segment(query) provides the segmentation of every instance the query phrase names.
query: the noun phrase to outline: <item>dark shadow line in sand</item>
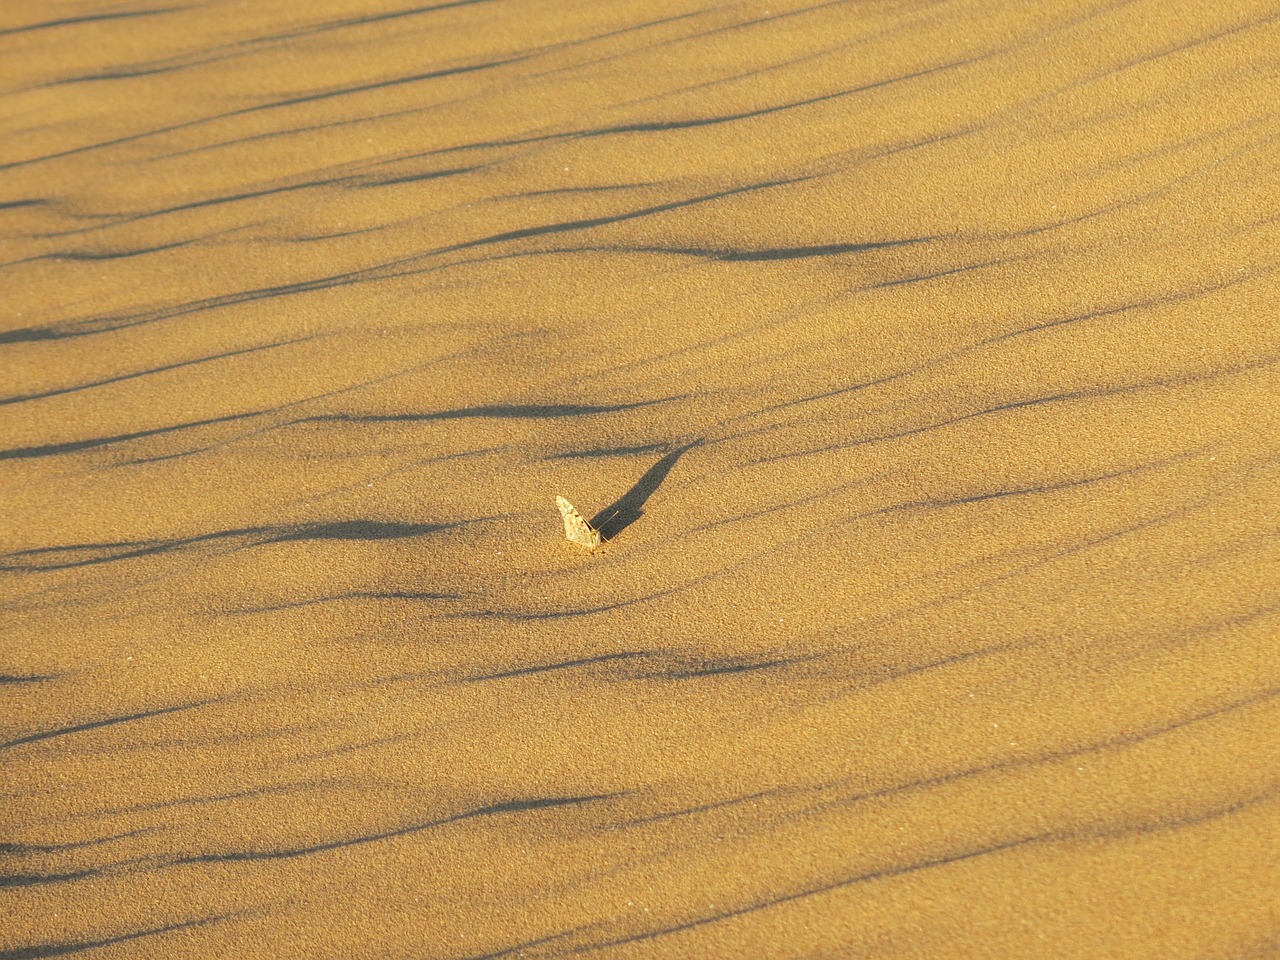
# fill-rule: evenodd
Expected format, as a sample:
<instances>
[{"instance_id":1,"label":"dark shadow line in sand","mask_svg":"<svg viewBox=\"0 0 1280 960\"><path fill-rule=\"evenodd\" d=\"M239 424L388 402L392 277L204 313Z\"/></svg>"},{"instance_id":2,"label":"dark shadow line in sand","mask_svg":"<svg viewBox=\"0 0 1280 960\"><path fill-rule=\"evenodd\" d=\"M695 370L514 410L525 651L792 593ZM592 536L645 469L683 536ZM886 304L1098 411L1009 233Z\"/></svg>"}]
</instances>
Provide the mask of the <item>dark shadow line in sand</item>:
<instances>
[{"instance_id":1,"label":"dark shadow line in sand","mask_svg":"<svg viewBox=\"0 0 1280 960\"><path fill-rule=\"evenodd\" d=\"M618 404L606 405L560 403L556 404L495 404L426 412L356 413L334 413L309 416L294 423L322 422L345 423L423 422L466 419L501 419L534 420L597 415L631 410L682 399L681 395Z\"/></svg>"},{"instance_id":2,"label":"dark shadow line in sand","mask_svg":"<svg viewBox=\"0 0 1280 960\"><path fill-rule=\"evenodd\" d=\"M603 447L570 451L548 455L547 459L552 460L577 459L592 459L630 456L668 451L670 447L666 444L647 444L638 446L603 448Z\"/></svg>"},{"instance_id":3,"label":"dark shadow line in sand","mask_svg":"<svg viewBox=\"0 0 1280 960\"><path fill-rule=\"evenodd\" d=\"M807 655L760 660L738 657L677 664L662 672L649 675L648 679L686 680L728 675L751 673L790 666L821 658L822 654Z\"/></svg>"},{"instance_id":4,"label":"dark shadow line in sand","mask_svg":"<svg viewBox=\"0 0 1280 960\"><path fill-rule=\"evenodd\" d=\"M177 6L157 9L111 12L62 18L0 29L0 37L43 30L59 27L91 23L102 21L151 16L179 11Z\"/></svg>"},{"instance_id":5,"label":"dark shadow line in sand","mask_svg":"<svg viewBox=\"0 0 1280 960\"><path fill-rule=\"evenodd\" d=\"M0 332L0 344L6 344L78 337L131 328L210 309L218 309L250 302L417 274L445 268L437 263L424 267L416 265L445 254L545 235L587 230L714 202L737 195L805 182L818 175L759 182L607 216L546 224L498 233L395 259L379 264L317 278L218 295L184 303L127 314L63 321L48 325Z\"/></svg>"},{"instance_id":6,"label":"dark shadow line in sand","mask_svg":"<svg viewBox=\"0 0 1280 960\"><path fill-rule=\"evenodd\" d=\"M162 60L137 63L107 71L70 76L44 84L49 87L94 81L134 78L226 61L257 48L322 33L481 3L487 3L493 0L453 0L442 4L420 6L368 15L361 15L307 25L274 34L263 34L199 49L187 54Z\"/></svg>"},{"instance_id":7,"label":"dark shadow line in sand","mask_svg":"<svg viewBox=\"0 0 1280 960\"><path fill-rule=\"evenodd\" d=\"M708 812L753 801L769 798L784 794L798 792L801 788L790 786L779 786L743 795L708 802L703 804L665 811L608 825L601 829L608 831L614 831Z\"/></svg>"},{"instance_id":8,"label":"dark shadow line in sand","mask_svg":"<svg viewBox=\"0 0 1280 960\"><path fill-rule=\"evenodd\" d=\"M126 715L105 718L33 733L0 743L0 749L6 749L26 744L76 733L154 717L186 711L209 705L215 701L205 700Z\"/></svg>"},{"instance_id":9,"label":"dark shadow line in sand","mask_svg":"<svg viewBox=\"0 0 1280 960\"><path fill-rule=\"evenodd\" d=\"M90 877L100 876L102 871L90 868L76 871L60 873L28 873L6 874L0 875L0 888L17 887L44 886L83 879Z\"/></svg>"},{"instance_id":10,"label":"dark shadow line in sand","mask_svg":"<svg viewBox=\"0 0 1280 960\"><path fill-rule=\"evenodd\" d=\"M327 540L369 542L381 540L410 538L438 533L457 525L452 523L414 523L382 521L366 519L354 519L337 521L301 524L292 529L287 528L267 539L266 543L278 543L298 541Z\"/></svg>"},{"instance_id":11,"label":"dark shadow line in sand","mask_svg":"<svg viewBox=\"0 0 1280 960\"><path fill-rule=\"evenodd\" d=\"M146 827L111 835L61 843L24 843L0 842L0 854L19 855L53 854L106 844L143 835L152 832L152 828Z\"/></svg>"},{"instance_id":12,"label":"dark shadow line in sand","mask_svg":"<svg viewBox=\"0 0 1280 960\"><path fill-rule=\"evenodd\" d=\"M175 864L190 864L272 860L287 859L351 847L388 839L412 835L429 829L472 819L562 807L572 807L616 798L624 794L608 793L565 797L542 797L505 801L431 820L369 834L320 842L306 846L269 850L243 850L189 855L176 860Z\"/></svg>"},{"instance_id":13,"label":"dark shadow line in sand","mask_svg":"<svg viewBox=\"0 0 1280 960\"><path fill-rule=\"evenodd\" d=\"M35 960L39 958L56 957L93 950L174 931L217 923L231 918L234 914L225 914L199 918L158 927L136 931L115 936L91 941L68 941L39 944L0 951L0 960Z\"/></svg>"},{"instance_id":14,"label":"dark shadow line in sand","mask_svg":"<svg viewBox=\"0 0 1280 960\"><path fill-rule=\"evenodd\" d=\"M325 541L370 542L432 535L463 525L459 522L415 523L353 519L346 520L252 527L210 532L185 538L147 540L89 544L74 544L33 548L0 555L0 572L33 573L70 569L175 552L189 551L210 544L216 545L241 541L240 547L255 547L281 543Z\"/></svg>"},{"instance_id":15,"label":"dark shadow line in sand","mask_svg":"<svg viewBox=\"0 0 1280 960\"><path fill-rule=\"evenodd\" d=\"M113 445L128 441L175 433L212 425L235 422L259 417L270 411L262 410L228 415L109 436L102 436L80 440L0 450L0 460L26 459L75 453L100 447Z\"/></svg>"},{"instance_id":16,"label":"dark shadow line in sand","mask_svg":"<svg viewBox=\"0 0 1280 960\"><path fill-rule=\"evenodd\" d=\"M122 382L161 373L274 349L315 339L314 335L262 345L243 348L172 363L102 379L55 388L35 393L8 396L0 398L0 405L8 405L58 396ZM157 246L151 250L165 249Z\"/></svg>"},{"instance_id":17,"label":"dark shadow line in sand","mask_svg":"<svg viewBox=\"0 0 1280 960\"><path fill-rule=\"evenodd\" d=\"M70 147L54 152L1 163L0 170L12 169L146 139L231 118L303 104L343 97L431 80L497 68L527 59L533 55L529 54L505 59L446 68L351 86L313 92L200 117L113 138Z\"/></svg>"},{"instance_id":18,"label":"dark shadow line in sand","mask_svg":"<svg viewBox=\"0 0 1280 960\"><path fill-rule=\"evenodd\" d=\"M622 651L552 663L538 664L507 669L503 671L479 675L463 676L451 682L457 684L470 684L580 668L618 660L632 660L654 656L651 651Z\"/></svg>"},{"instance_id":19,"label":"dark shadow line in sand","mask_svg":"<svg viewBox=\"0 0 1280 960\"><path fill-rule=\"evenodd\" d=\"M464 598L462 594L418 591L350 591L342 593L320 596L291 601L284 601L269 605L231 609L219 611L220 615L231 616L249 615L285 611L329 603L349 601L423 601L460 600Z\"/></svg>"},{"instance_id":20,"label":"dark shadow line in sand","mask_svg":"<svg viewBox=\"0 0 1280 960\"><path fill-rule=\"evenodd\" d=\"M643 508L648 499L656 492L678 460L688 451L699 444L699 439L669 451L642 475L633 486L616 501L597 514L590 523L606 539L611 539L643 516Z\"/></svg>"}]
</instances>

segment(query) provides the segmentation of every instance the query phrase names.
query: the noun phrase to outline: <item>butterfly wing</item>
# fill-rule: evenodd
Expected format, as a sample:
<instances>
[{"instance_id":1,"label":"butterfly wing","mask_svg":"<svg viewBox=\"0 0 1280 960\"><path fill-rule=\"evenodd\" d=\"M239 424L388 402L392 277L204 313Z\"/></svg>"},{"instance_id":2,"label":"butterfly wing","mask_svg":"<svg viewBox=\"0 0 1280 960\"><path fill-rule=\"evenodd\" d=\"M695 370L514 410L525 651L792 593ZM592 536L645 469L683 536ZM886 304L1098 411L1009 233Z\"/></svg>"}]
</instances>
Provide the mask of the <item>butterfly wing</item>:
<instances>
[{"instance_id":1,"label":"butterfly wing","mask_svg":"<svg viewBox=\"0 0 1280 960\"><path fill-rule=\"evenodd\" d=\"M589 549L595 549L600 544L600 534L585 521L571 503L563 497L557 496L556 503L564 523L566 539L572 542Z\"/></svg>"}]
</instances>

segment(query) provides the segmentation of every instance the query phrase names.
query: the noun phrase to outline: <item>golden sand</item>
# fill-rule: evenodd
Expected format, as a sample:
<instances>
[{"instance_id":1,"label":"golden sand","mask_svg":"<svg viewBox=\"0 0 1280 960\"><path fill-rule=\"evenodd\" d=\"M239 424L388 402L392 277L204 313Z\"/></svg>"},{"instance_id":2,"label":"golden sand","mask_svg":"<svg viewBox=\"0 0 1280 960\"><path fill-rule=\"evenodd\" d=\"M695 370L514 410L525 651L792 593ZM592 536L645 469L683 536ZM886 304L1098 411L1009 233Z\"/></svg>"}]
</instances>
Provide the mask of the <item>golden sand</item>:
<instances>
[{"instance_id":1,"label":"golden sand","mask_svg":"<svg viewBox=\"0 0 1280 960\"><path fill-rule=\"evenodd\" d=\"M733 958L1262 958L1280 955L1280 269L1280 17L1274 3L1123 0L788 3L365 2L150 4L7 0L0 15L0 958ZM564 540L552 497L565 492L608 542L590 553Z\"/></svg>"}]
</instances>

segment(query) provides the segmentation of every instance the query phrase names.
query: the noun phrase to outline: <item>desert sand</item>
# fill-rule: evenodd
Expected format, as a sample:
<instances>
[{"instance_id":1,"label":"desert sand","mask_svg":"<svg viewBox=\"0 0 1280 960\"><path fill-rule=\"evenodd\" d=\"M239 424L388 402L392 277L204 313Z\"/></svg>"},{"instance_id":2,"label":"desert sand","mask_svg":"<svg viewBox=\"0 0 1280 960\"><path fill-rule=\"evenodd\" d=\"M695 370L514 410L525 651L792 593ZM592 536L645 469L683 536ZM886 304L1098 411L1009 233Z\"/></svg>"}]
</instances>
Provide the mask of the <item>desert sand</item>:
<instances>
[{"instance_id":1,"label":"desert sand","mask_svg":"<svg viewBox=\"0 0 1280 960\"><path fill-rule=\"evenodd\" d=\"M299 4L6 0L0 32L0 958L487 958L1128 958L1252 960L1280 955L1280 260L1280 10L1264 2L884 0L746 4L330 0ZM594 552L566 542L554 497L567 497L605 538Z\"/></svg>"}]
</instances>

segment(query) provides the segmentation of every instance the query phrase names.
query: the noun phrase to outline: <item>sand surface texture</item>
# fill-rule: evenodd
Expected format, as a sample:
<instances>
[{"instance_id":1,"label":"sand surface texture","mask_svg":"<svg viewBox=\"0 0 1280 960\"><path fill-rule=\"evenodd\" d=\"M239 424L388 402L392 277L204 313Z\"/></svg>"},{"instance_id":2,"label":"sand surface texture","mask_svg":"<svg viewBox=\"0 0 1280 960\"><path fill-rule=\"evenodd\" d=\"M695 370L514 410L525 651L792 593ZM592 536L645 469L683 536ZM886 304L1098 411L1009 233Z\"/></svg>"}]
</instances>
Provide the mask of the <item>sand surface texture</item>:
<instances>
[{"instance_id":1,"label":"sand surface texture","mask_svg":"<svg viewBox=\"0 0 1280 960\"><path fill-rule=\"evenodd\" d=\"M779 958L1262 958L1280 955L1280 8L1273 2L891 0L751 4L334 0L296 4L6 1L0 11L0 958ZM555 496L566 496L606 538L594 553L566 542Z\"/></svg>"}]
</instances>

